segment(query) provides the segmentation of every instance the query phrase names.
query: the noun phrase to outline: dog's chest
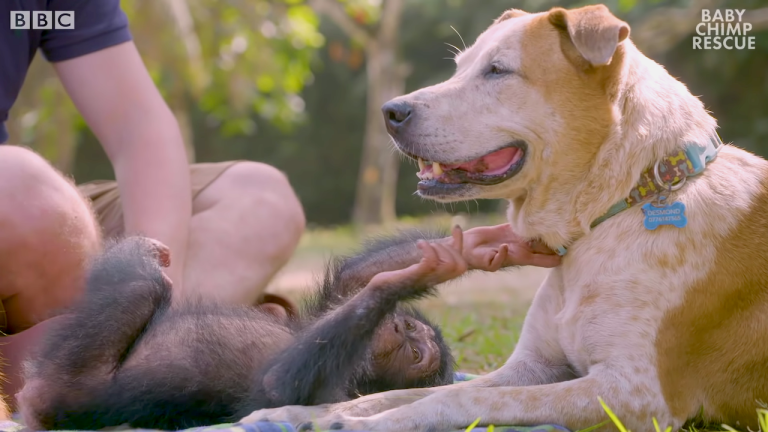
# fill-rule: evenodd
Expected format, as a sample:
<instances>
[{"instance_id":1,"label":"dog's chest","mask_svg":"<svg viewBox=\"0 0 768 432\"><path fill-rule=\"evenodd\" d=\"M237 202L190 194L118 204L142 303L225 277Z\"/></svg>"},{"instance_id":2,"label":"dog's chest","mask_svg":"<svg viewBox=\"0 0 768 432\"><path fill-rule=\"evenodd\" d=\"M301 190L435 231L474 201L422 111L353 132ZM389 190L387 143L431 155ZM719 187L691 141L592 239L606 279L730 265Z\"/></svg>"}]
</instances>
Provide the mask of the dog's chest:
<instances>
[{"instance_id":1,"label":"dog's chest","mask_svg":"<svg viewBox=\"0 0 768 432\"><path fill-rule=\"evenodd\" d=\"M631 357L640 352L645 353L645 361L649 361L654 351L653 340L666 311L680 303L684 296L686 284L686 268L659 269L653 259L637 259L650 254L638 245L620 253L606 254L601 257L587 257L563 268L563 280L568 282L558 293L559 304L554 318L557 334L557 340L564 356L574 371L580 375L586 375L591 366L622 356L623 362L634 361Z\"/></svg>"}]
</instances>

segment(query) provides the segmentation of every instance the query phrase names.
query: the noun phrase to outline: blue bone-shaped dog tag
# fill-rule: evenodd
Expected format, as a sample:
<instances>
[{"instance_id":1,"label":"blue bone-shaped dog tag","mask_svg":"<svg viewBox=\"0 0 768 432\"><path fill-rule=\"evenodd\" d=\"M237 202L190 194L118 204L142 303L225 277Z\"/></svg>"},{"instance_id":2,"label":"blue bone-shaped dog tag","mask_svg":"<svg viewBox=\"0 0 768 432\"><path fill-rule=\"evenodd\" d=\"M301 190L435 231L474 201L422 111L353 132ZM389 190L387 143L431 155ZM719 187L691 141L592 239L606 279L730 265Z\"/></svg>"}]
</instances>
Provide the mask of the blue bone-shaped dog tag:
<instances>
[{"instance_id":1,"label":"blue bone-shaped dog tag","mask_svg":"<svg viewBox=\"0 0 768 432\"><path fill-rule=\"evenodd\" d=\"M647 203L641 207L645 215L644 222L645 229L654 230L659 226L664 225L671 225L681 229L687 225L687 219L685 213L685 207L684 203L678 201L664 206L656 206L651 203Z\"/></svg>"}]
</instances>

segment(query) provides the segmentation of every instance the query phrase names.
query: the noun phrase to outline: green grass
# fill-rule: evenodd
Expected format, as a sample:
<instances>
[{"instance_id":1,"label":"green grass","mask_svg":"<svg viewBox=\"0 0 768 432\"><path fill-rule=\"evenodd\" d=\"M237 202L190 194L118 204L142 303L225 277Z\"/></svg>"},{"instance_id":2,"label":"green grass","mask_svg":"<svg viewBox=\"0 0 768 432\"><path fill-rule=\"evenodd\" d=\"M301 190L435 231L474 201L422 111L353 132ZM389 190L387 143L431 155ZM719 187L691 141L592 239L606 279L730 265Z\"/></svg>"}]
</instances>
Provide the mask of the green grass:
<instances>
[{"instance_id":1,"label":"green grass","mask_svg":"<svg viewBox=\"0 0 768 432\"><path fill-rule=\"evenodd\" d=\"M482 374L490 372L502 366L516 345L521 329L527 305L484 304L470 303L459 306L448 305L438 300L424 301L420 306L423 311L441 327L445 338L455 355L459 368L463 372Z\"/></svg>"}]
</instances>

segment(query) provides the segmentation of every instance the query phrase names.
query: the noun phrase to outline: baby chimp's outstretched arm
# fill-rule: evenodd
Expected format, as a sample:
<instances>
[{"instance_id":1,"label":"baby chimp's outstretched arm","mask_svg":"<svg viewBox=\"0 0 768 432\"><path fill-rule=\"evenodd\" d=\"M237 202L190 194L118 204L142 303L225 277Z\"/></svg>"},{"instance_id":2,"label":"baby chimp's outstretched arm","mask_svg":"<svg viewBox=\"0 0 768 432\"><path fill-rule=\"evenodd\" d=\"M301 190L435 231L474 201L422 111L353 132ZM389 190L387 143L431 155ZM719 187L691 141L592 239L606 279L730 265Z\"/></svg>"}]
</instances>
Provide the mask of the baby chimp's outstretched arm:
<instances>
[{"instance_id":1,"label":"baby chimp's outstretched arm","mask_svg":"<svg viewBox=\"0 0 768 432\"><path fill-rule=\"evenodd\" d=\"M155 314L169 306L171 298L171 282L163 273L159 264L170 266L169 250L160 243L143 237L132 237L112 245L94 264L87 282L85 295L68 315L61 317L62 323L52 328L41 343L39 352L27 364L24 389L18 396L21 410L27 427L34 431L53 427L67 429L69 425L78 424L78 419L68 416L50 419L50 413L76 412L81 413L91 411L92 422L106 418L98 404L112 374L116 371L140 338L144 329ZM47 401L44 406L39 406L41 400ZM55 387L49 383L58 383Z\"/></svg>"},{"instance_id":2,"label":"baby chimp's outstretched arm","mask_svg":"<svg viewBox=\"0 0 768 432\"><path fill-rule=\"evenodd\" d=\"M371 242L359 253L354 256L345 258L338 258L329 263L325 273L321 289L308 302L305 308L305 313L311 317L318 317L342 304L368 284L375 275L385 272L403 269L419 262L422 258L422 254L417 245L418 240L434 241L447 239L445 233L431 232L422 232L413 230L391 237L385 237Z\"/></svg>"},{"instance_id":3,"label":"baby chimp's outstretched arm","mask_svg":"<svg viewBox=\"0 0 768 432\"><path fill-rule=\"evenodd\" d=\"M421 259L408 268L376 274L358 294L302 332L295 343L277 356L267 370L252 397L259 398L266 396L269 400L253 400L247 406L313 405L340 401L348 398L343 392L349 380L360 364L367 364L365 357L375 332L389 314L394 311L400 301L415 299L428 294L431 288L440 283L458 277L468 269L461 255L461 231L456 229L453 244L419 242L414 248L422 255ZM244 407L243 415L249 414L248 407ZM335 359L318 363L317 359Z\"/></svg>"},{"instance_id":4,"label":"baby chimp's outstretched arm","mask_svg":"<svg viewBox=\"0 0 768 432\"><path fill-rule=\"evenodd\" d=\"M440 232L429 232L409 231L396 236L373 241L360 253L353 257L333 261L327 269L321 290L309 304L305 311L312 317L320 316L340 304L366 286L372 277L383 272L403 269L421 260L421 254L416 246L417 240L427 240L433 243L450 244L451 238ZM536 246L518 237L507 223L491 227L476 227L462 233L463 241L462 255L467 262L470 270L496 271L503 267L523 265L534 265L544 267L558 266L560 261L556 254L540 245Z\"/></svg>"}]
</instances>

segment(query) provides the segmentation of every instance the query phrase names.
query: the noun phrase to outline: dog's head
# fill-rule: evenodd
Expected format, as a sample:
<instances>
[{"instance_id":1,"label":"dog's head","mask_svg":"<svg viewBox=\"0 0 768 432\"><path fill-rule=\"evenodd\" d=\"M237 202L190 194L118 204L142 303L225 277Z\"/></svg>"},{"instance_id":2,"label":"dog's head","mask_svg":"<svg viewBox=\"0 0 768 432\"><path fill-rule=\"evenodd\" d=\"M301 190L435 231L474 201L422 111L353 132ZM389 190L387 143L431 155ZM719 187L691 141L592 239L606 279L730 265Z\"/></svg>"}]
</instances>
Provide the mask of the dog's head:
<instances>
[{"instance_id":1,"label":"dog's head","mask_svg":"<svg viewBox=\"0 0 768 432\"><path fill-rule=\"evenodd\" d=\"M418 193L423 197L445 202L479 198L503 198L513 200L529 193L532 186L537 185L537 196L551 197L560 184L577 181L589 170L601 144L616 128L617 114L611 100L620 74L622 49L630 31L629 26L611 14L605 6L600 5L571 10L556 8L544 13L531 14L517 10L506 11L479 37L475 44L456 57L456 73L447 81L389 101L382 107L388 131L401 151L420 162Z\"/></svg>"}]
</instances>

